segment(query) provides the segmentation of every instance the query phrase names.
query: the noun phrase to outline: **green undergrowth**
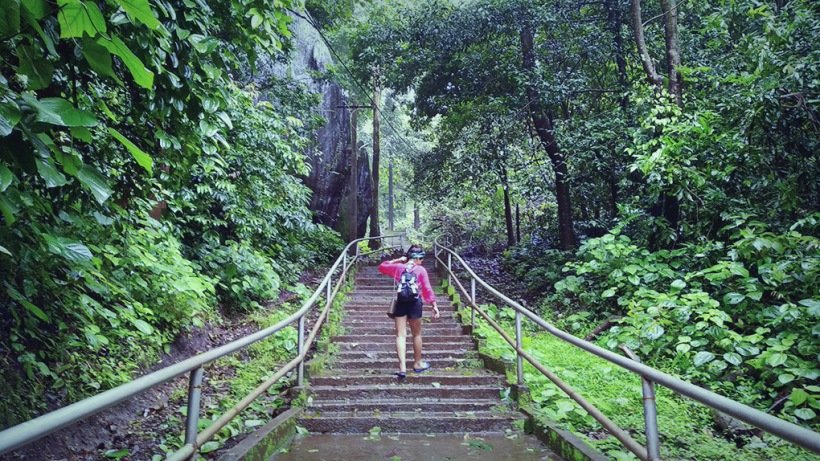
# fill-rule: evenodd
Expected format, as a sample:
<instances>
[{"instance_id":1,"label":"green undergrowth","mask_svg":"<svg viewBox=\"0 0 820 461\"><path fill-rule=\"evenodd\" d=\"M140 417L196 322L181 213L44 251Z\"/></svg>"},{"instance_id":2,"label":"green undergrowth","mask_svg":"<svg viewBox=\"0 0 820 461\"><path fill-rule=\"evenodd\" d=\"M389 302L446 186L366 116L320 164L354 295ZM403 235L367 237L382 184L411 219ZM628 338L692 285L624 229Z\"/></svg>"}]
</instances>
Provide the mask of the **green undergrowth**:
<instances>
[{"instance_id":1,"label":"green undergrowth","mask_svg":"<svg viewBox=\"0 0 820 461\"><path fill-rule=\"evenodd\" d=\"M560 340L545 332L525 331L523 346L541 363L560 377L622 428L630 432L638 442L645 445L641 384L637 376L610 363ZM658 423L661 436L661 454L664 459L676 460L695 459L700 461L733 459L754 461L783 460L808 461L818 459L805 451L768 434L743 440L744 447L739 449L735 441L727 440L714 426L709 409L695 402L679 396L664 387L657 386ZM628 460L637 459L610 436L597 440L607 432L578 405L532 366L525 362L525 383L530 390L531 404L538 419L556 421L559 426L580 436L591 446L615 460ZM493 357L513 362L515 354L503 338L484 320L476 316L476 335L483 338L481 351ZM492 305L484 305L484 309L504 326L508 333L514 334L511 319L515 317L511 309L500 310ZM514 364L508 373L509 380L515 380Z\"/></svg>"},{"instance_id":2,"label":"green undergrowth","mask_svg":"<svg viewBox=\"0 0 820 461\"><path fill-rule=\"evenodd\" d=\"M200 432L206 428L296 356L298 352L298 336L295 322L271 336L250 346L244 350L221 359L205 370L202 411L199 423ZM283 394L286 389L296 384L296 370L294 369L253 402L202 447L200 459L209 459L231 439L250 432L265 424L285 406L298 405L305 400L298 397L290 403ZM183 446L184 424L187 412L187 386L179 386L169 399L178 405L177 413L160 427L165 438L157 447L166 454ZM260 330L272 326L296 312L313 292L309 288L298 284L290 289L298 294L295 299L280 306L250 314L250 320ZM350 284L345 284L337 295L328 320L323 327L317 340L320 350L328 351L326 344L331 336L338 333L341 322L341 306ZM318 313L324 305L324 298L320 298L313 307ZM156 454L153 458L164 459L164 455Z\"/></svg>"}]
</instances>

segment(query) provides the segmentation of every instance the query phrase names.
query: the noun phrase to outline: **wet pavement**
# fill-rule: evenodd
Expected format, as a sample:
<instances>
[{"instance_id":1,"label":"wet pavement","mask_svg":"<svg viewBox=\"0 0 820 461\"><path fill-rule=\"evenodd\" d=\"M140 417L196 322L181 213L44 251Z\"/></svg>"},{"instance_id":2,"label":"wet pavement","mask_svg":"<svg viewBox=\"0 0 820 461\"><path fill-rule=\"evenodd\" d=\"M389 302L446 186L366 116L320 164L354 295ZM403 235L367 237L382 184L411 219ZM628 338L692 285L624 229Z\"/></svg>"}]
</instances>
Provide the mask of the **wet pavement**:
<instances>
[{"instance_id":1,"label":"wet pavement","mask_svg":"<svg viewBox=\"0 0 820 461\"><path fill-rule=\"evenodd\" d=\"M531 461L538 460L561 461L558 457L532 436L514 433L507 436L503 434L314 434L296 437L292 445L273 457L271 461L289 461L293 460L314 461L340 461L344 460L371 461L450 461L459 460L482 461Z\"/></svg>"}]
</instances>

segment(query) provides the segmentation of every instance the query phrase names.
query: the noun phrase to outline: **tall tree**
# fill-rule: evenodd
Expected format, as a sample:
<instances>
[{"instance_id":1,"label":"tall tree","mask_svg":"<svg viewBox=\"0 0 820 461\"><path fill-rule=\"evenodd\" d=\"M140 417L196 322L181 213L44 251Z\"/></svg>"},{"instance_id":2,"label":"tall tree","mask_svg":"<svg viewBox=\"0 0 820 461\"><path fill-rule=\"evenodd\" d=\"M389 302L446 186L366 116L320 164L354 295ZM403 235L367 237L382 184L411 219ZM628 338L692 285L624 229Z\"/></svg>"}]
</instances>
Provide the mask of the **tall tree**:
<instances>
[{"instance_id":1,"label":"tall tree","mask_svg":"<svg viewBox=\"0 0 820 461\"><path fill-rule=\"evenodd\" d=\"M381 80L379 72L376 70L374 80L373 105L373 133L372 138L373 142L372 147L373 156L372 161L372 180L373 184L372 195L372 202L370 216L370 237L381 235L379 219L379 180L380 158L380 126ZM371 249L375 249L379 248L380 244L379 240L374 239L369 241L369 245Z\"/></svg>"}]
</instances>

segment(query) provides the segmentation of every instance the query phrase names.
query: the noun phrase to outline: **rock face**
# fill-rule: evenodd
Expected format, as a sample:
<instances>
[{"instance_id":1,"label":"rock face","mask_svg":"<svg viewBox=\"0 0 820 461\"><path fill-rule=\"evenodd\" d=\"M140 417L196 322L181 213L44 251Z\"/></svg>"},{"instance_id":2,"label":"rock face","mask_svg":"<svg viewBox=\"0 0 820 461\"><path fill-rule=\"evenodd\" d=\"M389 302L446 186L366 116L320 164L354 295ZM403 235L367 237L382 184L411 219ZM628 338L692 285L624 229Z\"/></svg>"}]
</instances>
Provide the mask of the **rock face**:
<instances>
[{"instance_id":1,"label":"rock face","mask_svg":"<svg viewBox=\"0 0 820 461\"><path fill-rule=\"evenodd\" d=\"M352 150L350 144L350 110L341 106L349 105L349 101L342 87L332 81L320 80L315 77L333 63L332 55L319 34L308 22L299 17L294 17L291 25L293 49L288 63L259 63L255 80L264 81L266 74L289 79L307 86L309 90L321 95L321 102L315 109L316 113L325 119L326 123L314 133L314 144L305 152L311 168L310 175L303 180L313 192L310 207L314 211L315 221L338 230L346 237L350 235L351 197L350 182ZM371 193L372 187L367 153L359 148L358 192L358 209L357 236L364 236L368 213L361 210L369 210L372 202Z\"/></svg>"}]
</instances>

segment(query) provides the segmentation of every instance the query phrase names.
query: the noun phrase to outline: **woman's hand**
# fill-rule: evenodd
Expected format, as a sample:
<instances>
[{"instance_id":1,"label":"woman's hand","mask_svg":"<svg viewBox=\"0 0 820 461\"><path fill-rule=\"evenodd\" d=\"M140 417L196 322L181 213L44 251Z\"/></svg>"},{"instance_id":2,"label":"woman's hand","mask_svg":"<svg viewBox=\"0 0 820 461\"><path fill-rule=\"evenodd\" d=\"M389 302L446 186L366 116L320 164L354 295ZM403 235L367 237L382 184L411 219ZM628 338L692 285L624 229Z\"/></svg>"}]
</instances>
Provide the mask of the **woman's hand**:
<instances>
[{"instance_id":1,"label":"woman's hand","mask_svg":"<svg viewBox=\"0 0 820 461\"><path fill-rule=\"evenodd\" d=\"M391 263L395 263L399 262L403 263L407 261L407 258L403 256L397 259L392 260Z\"/></svg>"},{"instance_id":2,"label":"woman's hand","mask_svg":"<svg viewBox=\"0 0 820 461\"><path fill-rule=\"evenodd\" d=\"M436 319L440 317L440 313L438 308L436 304L433 304L433 318Z\"/></svg>"}]
</instances>

